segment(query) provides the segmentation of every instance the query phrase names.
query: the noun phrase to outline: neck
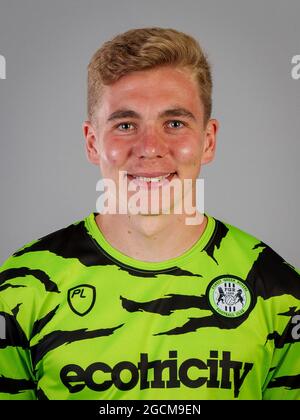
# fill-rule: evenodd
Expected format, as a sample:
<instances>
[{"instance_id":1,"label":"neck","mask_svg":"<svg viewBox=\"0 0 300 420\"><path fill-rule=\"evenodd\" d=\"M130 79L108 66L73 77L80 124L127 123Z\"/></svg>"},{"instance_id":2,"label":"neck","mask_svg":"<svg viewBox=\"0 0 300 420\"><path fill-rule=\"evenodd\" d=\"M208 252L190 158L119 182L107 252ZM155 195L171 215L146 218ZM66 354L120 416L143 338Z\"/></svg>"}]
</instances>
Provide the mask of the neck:
<instances>
[{"instance_id":1,"label":"neck","mask_svg":"<svg viewBox=\"0 0 300 420\"><path fill-rule=\"evenodd\" d=\"M107 241L116 249L132 258L149 262L157 262L178 257L194 245L200 237L205 229L207 222L207 217L202 217L201 224L191 225L186 225L186 215L167 214L163 215L120 215L98 214L96 217L96 223Z\"/></svg>"}]
</instances>

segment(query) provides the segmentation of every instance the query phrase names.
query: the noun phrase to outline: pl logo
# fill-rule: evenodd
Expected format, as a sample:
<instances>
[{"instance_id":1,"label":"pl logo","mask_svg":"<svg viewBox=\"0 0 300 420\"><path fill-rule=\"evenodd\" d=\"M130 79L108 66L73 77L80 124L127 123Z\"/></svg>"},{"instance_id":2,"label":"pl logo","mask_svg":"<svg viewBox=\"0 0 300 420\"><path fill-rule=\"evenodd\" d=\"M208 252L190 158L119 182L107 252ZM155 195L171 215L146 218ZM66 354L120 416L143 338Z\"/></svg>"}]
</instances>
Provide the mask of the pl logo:
<instances>
[{"instance_id":1,"label":"pl logo","mask_svg":"<svg viewBox=\"0 0 300 420\"><path fill-rule=\"evenodd\" d=\"M72 311L78 315L83 316L90 312L93 307L95 303L96 297L96 290L94 286L89 285L85 284L80 285L72 288L68 290L68 302L70 307Z\"/></svg>"},{"instance_id":2,"label":"pl logo","mask_svg":"<svg viewBox=\"0 0 300 420\"><path fill-rule=\"evenodd\" d=\"M6 80L6 61L4 56L2 55L0 55L0 79L4 80L5 78Z\"/></svg>"}]
</instances>

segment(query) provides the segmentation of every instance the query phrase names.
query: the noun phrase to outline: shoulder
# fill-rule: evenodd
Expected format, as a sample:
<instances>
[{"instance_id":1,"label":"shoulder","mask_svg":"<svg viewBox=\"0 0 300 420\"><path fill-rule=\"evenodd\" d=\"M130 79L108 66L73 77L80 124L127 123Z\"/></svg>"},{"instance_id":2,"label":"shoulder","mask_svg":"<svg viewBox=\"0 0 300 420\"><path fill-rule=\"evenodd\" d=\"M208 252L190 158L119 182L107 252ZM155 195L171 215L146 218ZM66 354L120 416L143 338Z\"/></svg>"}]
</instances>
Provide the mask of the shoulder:
<instances>
[{"instance_id":1,"label":"shoulder","mask_svg":"<svg viewBox=\"0 0 300 420\"><path fill-rule=\"evenodd\" d=\"M264 251L270 258L280 261L284 260L282 256L268 244L261 239L254 235L236 226L216 218L212 217L215 222L215 227L213 237L212 239L217 239L221 243L224 239L224 244L226 241L233 246L236 245L236 252L239 248L245 251L250 249Z\"/></svg>"},{"instance_id":2,"label":"shoulder","mask_svg":"<svg viewBox=\"0 0 300 420\"><path fill-rule=\"evenodd\" d=\"M70 261L73 256L80 254L80 250L75 248L84 246L84 242L88 236L85 227L85 219L75 222L65 227L50 233L36 240L30 242L26 244L9 257L0 268L0 294L8 289L20 288L19 292L24 291L24 287L36 287L37 284L41 285L47 291L58 292L57 286L52 280L52 275L59 267L64 262ZM14 280L22 281L21 285L15 284Z\"/></svg>"},{"instance_id":3,"label":"shoulder","mask_svg":"<svg viewBox=\"0 0 300 420\"><path fill-rule=\"evenodd\" d=\"M0 269L0 272L8 268L12 268L22 262L26 262L26 264L34 263L35 259L43 262L44 258L52 258L54 255L65 258L72 258L73 254L78 253L78 246L84 246L84 242L88 237L88 233L86 227L86 221L90 215L87 218L74 222L67 226L59 229L43 236L24 245L11 255L4 263Z\"/></svg>"},{"instance_id":4,"label":"shoulder","mask_svg":"<svg viewBox=\"0 0 300 420\"><path fill-rule=\"evenodd\" d=\"M54 253L58 255L65 252L66 256L70 250L70 244L76 242L82 238L86 233L85 224L85 220L80 220L82 221L77 221L65 227L50 233L40 238L25 245L14 253L12 257L18 257L32 252L39 251L46 251Z\"/></svg>"},{"instance_id":5,"label":"shoulder","mask_svg":"<svg viewBox=\"0 0 300 420\"><path fill-rule=\"evenodd\" d=\"M210 216L210 218L213 222L214 228L209 241L206 246L205 249L209 256L213 258L217 263L228 259L231 263L238 260L245 265L251 264L251 262L256 260L258 256L267 245L255 236L235 226L224 221L222 221L214 217Z\"/></svg>"},{"instance_id":6,"label":"shoulder","mask_svg":"<svg viewBox=\"0 0 300 420\"><path fill-rule=\"evenodd\" d=\"M13 255L8 258L0 268L0 307L7 313L13 314L19 320L21 319L23 324L27 326L31 324L33 315L31 314L38 312L44 303L56 305L60 301L61 285L71 269L75 269L82 254L82 248L86 247L86 241L90 241L85 226L85 218L28 243L16 251Z\"/></svg>"},{"instance_id":7,"label":"shoulder","mask_svg":"<svg viewBox=\"0 0 300 420\"><path fill-rule=\"evenodd\" d=\"M212 217L215 222L215 230L214 235L221 238L225 238L228 240L234 241L238 243L250 246L252 244L264 244L259 238L240 228L225 221Z\"/></svg>"},{"instance_id":8,"label":"shoulder","mask_svg":"<svg viewBox=\"0 0 300 420\"><path fill-rule=\"evenodd\" d=\"M242 264L245 259L251 260L247 274L247 280L258 293L265 298L274 296L291 295L300 300L300 277L299 270L289 263L270 246L258 238L231 224L215 219L216 222L214 234L221 252L223 247L224 255L230 254L238 264Z\"/></svg>"}]
</instances>

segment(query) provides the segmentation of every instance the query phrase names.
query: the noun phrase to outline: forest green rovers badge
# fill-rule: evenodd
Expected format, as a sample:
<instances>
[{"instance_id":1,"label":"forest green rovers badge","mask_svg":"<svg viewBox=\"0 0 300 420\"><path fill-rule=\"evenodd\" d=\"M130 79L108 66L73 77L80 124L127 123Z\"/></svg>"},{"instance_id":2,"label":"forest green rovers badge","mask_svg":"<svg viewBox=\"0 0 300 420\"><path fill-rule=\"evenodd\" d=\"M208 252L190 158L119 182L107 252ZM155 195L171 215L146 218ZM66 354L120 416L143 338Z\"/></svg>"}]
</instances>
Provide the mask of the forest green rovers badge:
<instances>
[{"instance_id":1,"label":"forest green rovers badge","mask_svg":"<svg viewBox=\"0 0 300 420\"><path fill-rule=\"evenodd\" d=\"M229 318L236 318L241 316L247 312L251 303L251 293L248 287L244 281L238 277L233 275L222 275L215 278L208 287L207 292L208 299L212 309L222 316Z\"/></svg>"}]
</instances>

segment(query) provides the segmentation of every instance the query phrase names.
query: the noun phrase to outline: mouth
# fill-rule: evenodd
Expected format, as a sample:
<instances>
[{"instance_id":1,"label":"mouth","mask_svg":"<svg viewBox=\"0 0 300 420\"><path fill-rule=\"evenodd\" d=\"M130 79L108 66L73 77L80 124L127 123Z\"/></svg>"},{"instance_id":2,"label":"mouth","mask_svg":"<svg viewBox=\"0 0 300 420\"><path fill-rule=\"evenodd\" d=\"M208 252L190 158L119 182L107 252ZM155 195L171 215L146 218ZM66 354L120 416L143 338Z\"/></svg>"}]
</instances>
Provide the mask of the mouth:
<instances>
[{"instance_id":1,"label":"mouth","mask_svg":"<svg viewBox=\"0 0 300 420\"><path fill-rule=\"evenodd\" d=\"M158 188L169 183L171 180L177 176L177 172L170 172L166 173L158 172L148 173L127 174L127 179L128 177L129 183L131 181L135 184L143 188Z\"/></svg>"}]
</instances>

